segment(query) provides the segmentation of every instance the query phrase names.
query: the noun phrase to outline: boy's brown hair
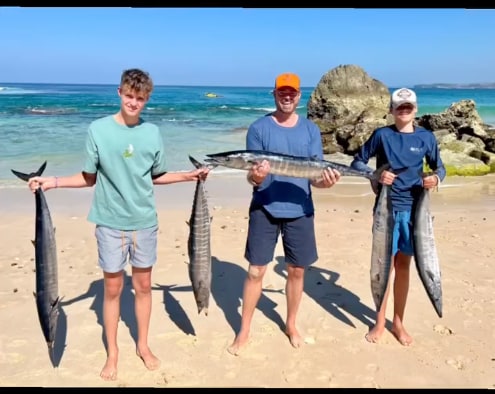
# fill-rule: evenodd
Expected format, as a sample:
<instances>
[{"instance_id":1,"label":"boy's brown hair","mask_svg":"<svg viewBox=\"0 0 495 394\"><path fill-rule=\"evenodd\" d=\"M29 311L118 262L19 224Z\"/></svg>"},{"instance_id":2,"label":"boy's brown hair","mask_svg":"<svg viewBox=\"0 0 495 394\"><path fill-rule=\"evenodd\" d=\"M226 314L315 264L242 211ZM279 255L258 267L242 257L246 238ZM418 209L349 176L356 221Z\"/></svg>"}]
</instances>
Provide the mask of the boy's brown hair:
<instances>
[{"instance_id":1,"label":"boy's brown hair","mask_svg":"<svg viewBox=\"0 0 495 394\"><path fill-rule=\"evenodd\" d=\"M134 68L135 69L130 69L124 70L121 77L120 88L122 89L125 87L133 91L146 94L146 96L149 96L153 90L153 82L151 78L148 73L142 70Z\"/></svg>"}]
</instances>

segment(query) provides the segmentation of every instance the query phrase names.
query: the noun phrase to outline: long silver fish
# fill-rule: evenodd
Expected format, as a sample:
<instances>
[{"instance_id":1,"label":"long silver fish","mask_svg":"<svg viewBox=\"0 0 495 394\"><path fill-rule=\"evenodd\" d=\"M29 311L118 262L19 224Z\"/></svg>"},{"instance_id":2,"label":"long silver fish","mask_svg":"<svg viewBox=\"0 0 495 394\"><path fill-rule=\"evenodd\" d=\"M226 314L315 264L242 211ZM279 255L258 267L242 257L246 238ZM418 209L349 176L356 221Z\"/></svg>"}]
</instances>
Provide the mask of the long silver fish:
<instances>
[{"instance_id":1,"label":"long silver fish","mask_svg":"<svg viewBox=\"0 0 495 394\"><path fill-rule=\"evenodd\" d=\"M438 316L442 318L442 297L441 274L440 266L435 243L433 228L433 220L430 210L430 193L429 189L423 189L418 201L415 211L413 229L413 235L414 255L416 267L420 278L430 300Z\"/></svg>"},{"instance_id":2,"label":"long silver fish","mask_svg":"<svg viewBox=\"0 0 495 394\"><path fill-rule=\"evenodd\" d=\"M390 166L386 165L374 172L360 171L353 168L347 165L330 161L291 155L283 154L260 150L237 150L205 155L209 158L204 161L233 169L250 170L255 163L265 160L270 161L270 173L279 175L312 179L319 179L322 175L322 171L329 168L339 171L342 176L357 176L366 178L372 180L378 179L378 175L381 171Z\"/></svg>"},{"instance_id":3,"label":"long silver fish","mask_svg":"<svg viewBox=\"0 0 495 394\"><path fill-rule=\"evenodd\" d=\"M211 229L211 218L209 212L206 193L204 184L204 180L198 179L196 183L191 213L188 223L190 229L188 240L188 249L189 261L188 272L199 314L204 310L205 315L208 315L209 302L211 290L211 249L210 245ZM202 168L204 165L189 155L189 158L196 168Z\"/></svg>"},{"instance_id":4,"label":"long silver fish","mask_svg":"<svg viewBox=\"0 0 495 394\"><path fill-rule=\"evenodd\" d=\"M35 218L36 222L35 227L35 239L33 242L35 249L36 285L36 289L35 296L39 320L44 337L50 351L53 351L54 347L59 314L60 297L58 295L58 274L55 231L52 222L51 216L44 193L40 187L35 192L35 199L36 209ZM40 176L46 168L46 160L35 173L27 174L13 170L11 170L16 176L27 182L32 176Z\"/></svg>"},{"instance_id":5,"label":"long silver fish","mask_svg":"<svg viewBox=\"0 0 495 394\"><path fill-rule=\"evenodd\" d=\"M387 287L392 263L392 255L393 225L394 227L393 213L389 196L389 185L382 185L373 216L371 266L370 271L371 289L373 298L377 312L381 307Z\"/></svg>"}]
</instances>

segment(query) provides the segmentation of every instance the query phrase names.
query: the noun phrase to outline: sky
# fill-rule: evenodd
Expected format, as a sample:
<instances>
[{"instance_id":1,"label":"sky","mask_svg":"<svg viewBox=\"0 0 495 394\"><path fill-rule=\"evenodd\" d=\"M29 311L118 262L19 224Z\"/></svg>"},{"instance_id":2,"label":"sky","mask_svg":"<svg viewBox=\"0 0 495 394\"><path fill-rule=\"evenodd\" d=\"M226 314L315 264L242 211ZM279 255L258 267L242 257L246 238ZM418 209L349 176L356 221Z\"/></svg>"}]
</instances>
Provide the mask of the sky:
<instances>
[{"instance_id":1,"label":"sky","mask_svg":"<svg viewBox=\"0 0 495 394\"><path fill-rule=\"evenodd\" d=\"M276 75L285 72L298 73L303 86L314 87L326 73L340 65L352 64L362 67L368 75L389 86L410 86L429 83L474 83L495 82L495 9L369 9L335 8L140 8L115 7L98 8L0 7L0 81L11 83L77 83L118 84L122 70L136 67L148 71L157 85L222 86L272 86Z\"/></svg>"}]
</instances>

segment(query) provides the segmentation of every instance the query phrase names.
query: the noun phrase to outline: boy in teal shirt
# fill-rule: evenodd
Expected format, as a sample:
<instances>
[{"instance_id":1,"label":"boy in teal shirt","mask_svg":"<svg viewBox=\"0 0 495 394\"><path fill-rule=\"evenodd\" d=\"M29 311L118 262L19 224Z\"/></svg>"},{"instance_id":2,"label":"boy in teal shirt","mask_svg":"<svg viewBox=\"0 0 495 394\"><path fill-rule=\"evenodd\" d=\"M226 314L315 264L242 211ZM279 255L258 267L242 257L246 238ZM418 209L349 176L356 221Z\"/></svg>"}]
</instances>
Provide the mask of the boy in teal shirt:
<instances>
[{"instance_id":1,"label":"boy in teal shirt","mask_svg":"<svg viewBox=\"0 0 495 394\"><path fill-rule=\"evenodd\" d=\"M153 83L148 73L138 69L129 69L122 73L118 94L121 100L119 113L92 121L86 140L86 156L82 172L67 177L32 177L27 184L33 192L40 186L44 191L58 187L75 188L96 186L88 220L96 224L95 232L98 248L98 259L104 275L103 321L107 345L107 359L100 375L105 380L115 380L117 376L118 348L117 341L117 331L120 314L120 298L124 285L124 271L128 258L132 268L132 281L135 294L135 310L138 334L136 352L149 370L156 370L161 363L148 347L148 335L152 304L151 289L151 272L156 259L158 224L153 185L167 184L186 181L195 181L199 178L205 179L209 171L206 167L188 172L166 172L163 141L158 127L143 120L140 115L153 90Z\"/></svg>"}]
</instances>

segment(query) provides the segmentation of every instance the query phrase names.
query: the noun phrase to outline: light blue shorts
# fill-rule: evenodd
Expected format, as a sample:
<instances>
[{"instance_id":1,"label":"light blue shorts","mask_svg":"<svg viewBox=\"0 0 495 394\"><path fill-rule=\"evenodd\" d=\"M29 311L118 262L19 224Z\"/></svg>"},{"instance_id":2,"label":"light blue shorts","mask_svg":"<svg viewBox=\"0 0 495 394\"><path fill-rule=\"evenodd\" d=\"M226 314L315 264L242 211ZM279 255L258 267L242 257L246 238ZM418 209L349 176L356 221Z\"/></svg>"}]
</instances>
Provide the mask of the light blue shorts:
<instances>
[{"instance_id":1,"label":"light blue shorts","mask_svg":"<svg viewBox=\"0 0 495 394\"><path fill-rule=\"evenodd\" d=\"M97 225L95 231L98 249L98 262L103 271L110 273L115 273L124 270L128 260L133 267L142 268L148 268L153 266L157 259L157 241L158 225L146 229L125 231L108 228L103 226Z\"/></svg>"},{"instance_id":2,"label":"light blue shorts","mask_svg":"<svg viewBox=\"0 0 495 394\"><path fill-rule=\"evenodd\" d=\"M395 256L398 251L400 251L404 254L410 256L414 255L413 243L412 238L412 232L411 211L395 211L394 209L393 214L394 219L393 238L393 251L392 255Z\"/></svg>"}]
</instances>

